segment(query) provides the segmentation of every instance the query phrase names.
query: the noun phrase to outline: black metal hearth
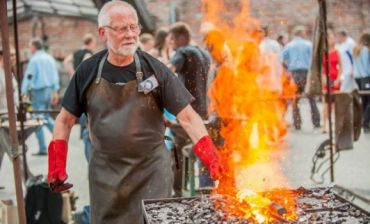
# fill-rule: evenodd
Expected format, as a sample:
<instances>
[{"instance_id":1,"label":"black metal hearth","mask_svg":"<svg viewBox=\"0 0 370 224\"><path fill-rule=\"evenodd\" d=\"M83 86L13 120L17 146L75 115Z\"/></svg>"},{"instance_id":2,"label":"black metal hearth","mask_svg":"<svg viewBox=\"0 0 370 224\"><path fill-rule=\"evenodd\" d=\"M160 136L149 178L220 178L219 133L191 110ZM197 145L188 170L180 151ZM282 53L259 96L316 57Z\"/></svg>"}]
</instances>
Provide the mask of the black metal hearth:
<instances>
[{"instance_id":1,"label":"black metal hearth","mask_svg":"<svg viewBox=\"0 0 370 224\"><path fill-rule=\"evenodd\" d=\"M334 192L332 188L314 188L310 189L300 188L295 190L289 190L297 195L297 204L296 208L297 218L293 220L288 220L284 217L285 209L278 204L273 204L272 210L276 212L271 213L266 223L276 224L285 223L302 223L329 224L333 223L338 224L346 223L351 224L361 224L370 223L370 214ZM222 203L223 196L219 195L203 195L198 197L184 198L177 198L153 200L143 200L144 219L147 224L224 224L235 223L246 224L259 223L255 220L226 215L223 209L218 209L213 205ZM272 191L264 194L276 194L277 192Z\"/></svg>"}]
</instances>

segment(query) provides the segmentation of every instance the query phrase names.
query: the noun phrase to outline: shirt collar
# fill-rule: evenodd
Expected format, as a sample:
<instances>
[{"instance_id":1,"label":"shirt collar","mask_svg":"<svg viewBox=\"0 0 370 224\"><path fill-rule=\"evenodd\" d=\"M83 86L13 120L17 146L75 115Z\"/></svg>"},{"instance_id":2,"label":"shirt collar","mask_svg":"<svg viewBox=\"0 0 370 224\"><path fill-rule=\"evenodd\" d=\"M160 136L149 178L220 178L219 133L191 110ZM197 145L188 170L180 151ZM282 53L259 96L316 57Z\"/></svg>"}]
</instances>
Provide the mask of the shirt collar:
<instances>
[{"instance_id":1,"label":"shirt collar","mask_svg":"<svg viewBox=\"0 0 370 224\"><path fill-rule=\"evenodd\" d=\"M304 40L302 37L296 36L292 39L297 40Z\"/></svg>"},{"instance_id":2,"label":"shirt collar","mask_svg":"<svg viewBox=\"0 0 370 224\"><path fill-rule=\"evenodd\" d=\"M37 50L34 54L34 55L38 55L44 53L46 51L42 50Z\"/></svg>"}]
</instances>

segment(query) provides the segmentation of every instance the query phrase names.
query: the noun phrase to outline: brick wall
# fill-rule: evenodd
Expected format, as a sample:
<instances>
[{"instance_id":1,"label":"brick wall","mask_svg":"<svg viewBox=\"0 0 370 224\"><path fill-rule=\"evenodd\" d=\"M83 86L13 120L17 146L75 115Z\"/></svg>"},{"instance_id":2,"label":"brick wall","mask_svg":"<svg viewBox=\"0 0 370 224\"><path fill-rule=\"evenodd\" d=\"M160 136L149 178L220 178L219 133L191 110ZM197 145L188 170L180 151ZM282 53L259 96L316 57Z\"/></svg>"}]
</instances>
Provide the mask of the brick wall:
<instances>
[{"instance_id":1,"label":"brick wall","mask_svg":"<svg viewBox=\"0 0 370 224\"><path fill-rule=\"evenodd\" d=\"M96 22L77 18L56 16L43 16L36 24L32 18L30 18L19 21L18 25L19 43L21 61L27 60L30 56L29 45L30 40L34 37L41 37L42 33L41 23L45 24L44 25L45 34L47 34L48 38L49 51L55 58L63 58L77 49L82 46L82 39L85 33L91 33L98 37ZM13 28L11 25L10 30L10 41L14 46L13 35Z\"/></svg>"},{"instance_id":2,"label":"brick wall","mask_svg":"<svg viewBox=\"0 0 370 224\"><path fill-rule=\"evenodd\" d=\"M275 36L281 32L289 32L297 25L305 25L310 28L313 28L318 9L317 0L250 0L251 14L264 23L268 23L272 29L272 35ZM370 30L370 0L328 0L328 21L334 25L337 29L346 29L356 39L362 31ZM202 19L201 8L201 0L144 0L147 4L148 9L156 18L158 26L165 26L169 25L169 16L171 3L176 5L179 15L180 20L184 21L190 24L197 40L201 39L197 33ZM240 0L227 0L228 10L224 11L227 13L234 10L237 12Z\"/></svg>"},{"instance_id":3,"label":"brick wall","mask_svg":"<svg viewBox=\"0 0 370 224\"><path fill-rule=\"evenodd\" d=\"M250 0L251 14L259 19L264 23L269 23L272 30L272 35L275 36L281 32L290 32L295 25L302 24L312 28L318 9L317 0ZM82 38L84 34L90 32L97 36L96 22L78 18L55 16L42 16L42 20L49 39L50 52L54 57L63 58L82 45ZM370 29L370 0L328 0L328 20L337 28L345 28L356 39L361 32ZM202 20L201 5L201 0L144 0L147 8L154 16L158 27L165 26L169 26L171 19L170 15L171 11L171 5L176 9L178 18L190 24L196 41L201 39L199 32L200 25ZM33 25L36 23L31 18L23 20L18 23L21 54L21 59L25 61L29 56L28 44L33 34ZM231 12L239 10L240 0L226 0L228 7L225 13L231 14ZM35 36L41 37L41 24L39 21ZM10 30L12 39L12 30ZM100 43L100 48L102 47L102 43Z\"/></svg>"}]
</instances>

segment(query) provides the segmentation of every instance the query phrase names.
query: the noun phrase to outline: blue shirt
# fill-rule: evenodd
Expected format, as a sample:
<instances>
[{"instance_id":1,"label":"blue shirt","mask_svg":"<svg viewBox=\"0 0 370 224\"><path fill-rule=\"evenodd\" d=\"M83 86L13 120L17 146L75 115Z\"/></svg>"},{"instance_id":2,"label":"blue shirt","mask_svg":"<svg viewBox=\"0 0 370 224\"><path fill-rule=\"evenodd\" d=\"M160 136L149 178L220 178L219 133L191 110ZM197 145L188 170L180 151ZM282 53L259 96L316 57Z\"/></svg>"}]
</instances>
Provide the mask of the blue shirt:
<instances>
[{"instance_id":1,"label":"blue shirt","mask_svg":"<svg viewBox=\"0 0 370 224\"><path fill-rule=\"evenodd\" d=\"M370 77L370 52L368 47L363 46L360 51L359 55L356 57L354 57L354 77L357 78L361 78Z\"/></svg>"},{"instance_id":2,"label":"blue shirt","mask_svg":"<svg viewBox=\"0 0 370 224\"><path fill-rule=\"evenodd\" d=\"M288 71L303 70L309 70L311 60L312 50L312 43L299 37L296 37L289 43L285 46L282 52L282 58L284 63L287 67Z\"/></svg>"},{"instance_id":3,"label":"blue shirt","mask_svg":"<svg viewBox=\"0 0 370 224\"><path fill-rule=\"evenodd\" d=\"M53 90L57 90L60 88L59 81L59 77L57 67L54 58L42 50L38 50L31 57L24 76L22 84L21 89L22 94L26 94L28 90L39 90L45 88L52 88Z\"/></svg>"}]
</instances>

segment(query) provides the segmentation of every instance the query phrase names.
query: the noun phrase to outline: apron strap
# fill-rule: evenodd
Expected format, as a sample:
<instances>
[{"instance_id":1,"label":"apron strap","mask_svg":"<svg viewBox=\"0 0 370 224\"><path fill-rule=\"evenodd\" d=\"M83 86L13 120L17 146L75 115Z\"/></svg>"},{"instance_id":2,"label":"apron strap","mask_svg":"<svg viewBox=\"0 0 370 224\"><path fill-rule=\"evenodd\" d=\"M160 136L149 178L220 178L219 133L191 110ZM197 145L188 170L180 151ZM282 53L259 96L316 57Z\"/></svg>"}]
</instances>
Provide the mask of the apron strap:
<instances>
[{"instance_id":1,"label":"apron strap","mask_svg":"<svg viewBox=\"0 0 370 224\"><path fill-rule=\"evenodd\" d=\"M107 57L108 53L106 53L102 58L100 62L99 63L97 76L95 82L97 84L101 83L100 82L103 68L103 66Z\"/></svg>"},{"instance_id":2,"label":"apron strap","mask_svg":"<svg viewBox=\"0 0 370 224\"><path fill-rule=\"evenodd\" d=\"M143 73L141 69L141 64L138 56L136 52L134 55L134 59L136 68L136 77L138 84L138 90L139 92L143 92L143 91L139 84L143 81ZM102 74L103 66L107 57L108 53L106 53L102 58L100 62L99 63L97 76L95 82L97 84L99 84L101 79Z\"/></svg>"},{"instance_id":3,"label":"apron strap","mask_svg":"<svg viewBox=\"0 0 370 224\"><path fill-rule=\"evenodd\" d=\"M139 92L143 92L143 90L141 86L140 85L140 84L143 80L143 72L142 72L140 60L138 55L137 54L137 53L134 54L134 58L136 69L136 77L138 86L138 90Z\"/></svg>"}]
</instances>

